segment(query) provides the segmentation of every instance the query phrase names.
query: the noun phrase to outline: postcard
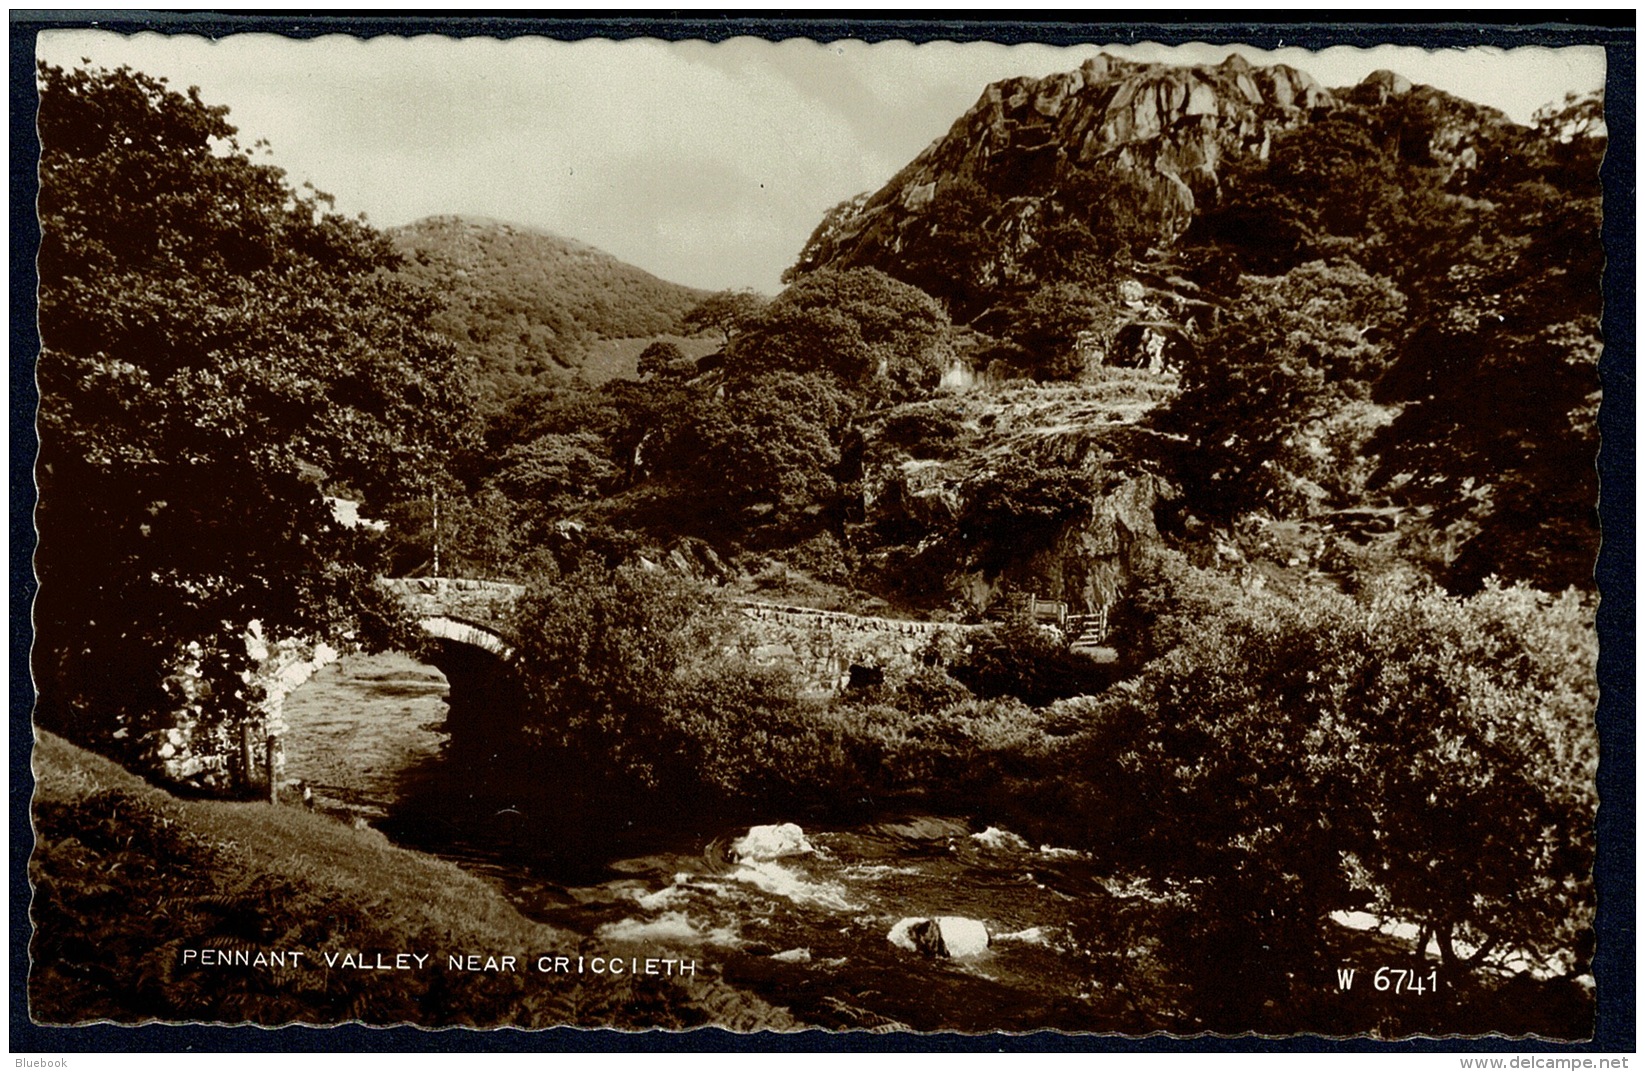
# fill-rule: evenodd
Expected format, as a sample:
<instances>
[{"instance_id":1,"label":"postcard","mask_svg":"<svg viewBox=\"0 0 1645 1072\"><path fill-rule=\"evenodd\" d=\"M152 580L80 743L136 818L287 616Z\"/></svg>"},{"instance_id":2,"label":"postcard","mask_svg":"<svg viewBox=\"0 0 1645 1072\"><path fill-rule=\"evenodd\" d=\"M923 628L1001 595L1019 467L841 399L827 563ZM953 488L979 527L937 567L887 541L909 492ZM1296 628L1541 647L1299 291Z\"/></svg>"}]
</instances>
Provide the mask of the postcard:
<instances>
[{"instance_id":1,"label":"postcard","mask_svg":"<svg viewBox=\"0 0 1645 1072\"><path fill-rule=\"evenodd\" d=\"M186 22L147 32L48 27L38 35L38 421L28 1015L35 1027L146 1024L915 1033L1290 1039L1594 1040L1611 947L1599 936L1599 501L1606 48L1566 38L1520 48L1367 42L1305 48L1119 34L1016 43L829 35L660 36L194 33Z\"/></svg>"}]
</instances>

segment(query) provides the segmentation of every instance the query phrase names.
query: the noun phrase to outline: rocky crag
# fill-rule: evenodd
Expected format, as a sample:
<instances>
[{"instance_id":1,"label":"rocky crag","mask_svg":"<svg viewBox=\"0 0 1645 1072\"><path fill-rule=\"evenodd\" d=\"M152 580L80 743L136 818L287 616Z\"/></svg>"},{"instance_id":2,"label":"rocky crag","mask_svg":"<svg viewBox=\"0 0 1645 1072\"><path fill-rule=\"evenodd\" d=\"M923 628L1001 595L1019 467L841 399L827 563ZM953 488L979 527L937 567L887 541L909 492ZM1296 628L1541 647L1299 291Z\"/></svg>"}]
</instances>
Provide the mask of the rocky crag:
<instances>
[{"instance_id":1,"label":"rocky crag","mask_svg":"<svg viewBox=\"0 0 1645 1072\"><path fill-rule=\"evenodd\" d=\"M967 225L985 248L972 268L982 289L1034 282L1033 250L1060 208L1089 211L1093 197L1112 200L1103 210L1130 214L1125 223L1165 250L1186 231L1197 213L1216 203L1221 185L1233 165L1268 159L1277 137L1304 125L1348 110L1408 162L1462 175L1479 166L1484 145L1510 124L1501 114L1381 70L1354 87L1328 90L1305 72L1285 65L1255 67L1236 54L1215 65L1187 66L1132 62L1102 54L1073 71L1038 79L1015 78L990 85L975 106L880 190L855 197L831 209L804 247L791 273L795 277L825 267L876 267L938 294L945 289L933 268L907 255L960 223L954 192L969 191Z\"/></svg>"}]
</instances>

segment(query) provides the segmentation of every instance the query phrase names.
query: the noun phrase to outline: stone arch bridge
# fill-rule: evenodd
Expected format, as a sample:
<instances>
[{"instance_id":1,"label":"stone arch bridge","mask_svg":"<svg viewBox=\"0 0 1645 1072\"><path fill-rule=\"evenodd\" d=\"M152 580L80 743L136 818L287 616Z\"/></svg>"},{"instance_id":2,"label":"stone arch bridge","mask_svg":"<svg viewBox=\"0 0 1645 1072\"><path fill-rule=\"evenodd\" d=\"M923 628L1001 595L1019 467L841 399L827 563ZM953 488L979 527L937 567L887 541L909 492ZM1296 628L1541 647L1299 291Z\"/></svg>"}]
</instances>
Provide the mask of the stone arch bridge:
<instances>
[{"instance_id":1,"label":"stone arch bridge","mask_svg":"<svg viewBox=\"0 0 1645 1072\"><path fill-rule=\"evenodd\" d=\"M740 647L758 663L785 663L798 671L805 686L814 693L838 692L863 676L859 671L892 671L918 663L952 660L969 649L977 625L871 616L742 598L731 602L744 618ZM424 632L448 644L477 648L506 661L514 652L507 638L509 613L524 590L520 585L475 580L422 578L382 581L416 616ZM1063 604L1036 600L1028 604L1035 618L1062 630L1075 648L1100 661L1112 661L1113 651L1099 645L1106 643L1107 614L1069 616Z\"/></svg>"},{"instance_id":2,"label":"stone arch bridge","mask_svg":"<svg viewBox=\"0 0 1645 1072\"><path fill-rule=\"evenodd\" d=\"M731 601L745 622L739 644L757 663L785 663L797 669L807 689L821 694L845 688L853 678L853 670L884 670L937 655L953 656L964 650L975 626L885 618L746 599ZM380 583L395 593L416 618L425 633L441 642L436 658L449 647L471 647L506 661L514 652L508 638L508 617L524 588L518 585L470 579L389 579Z\"/></svg>"},{"instance_id":3,"label":"stone arch bridge","mask_svg":"<svg viewBox=\"0 0 1645 1072\"><path fill-rule=\"evenodd\" d=\"M925 663L951 661L968 650L976 626L867 616L752 600L733 601L745 621L737 645L757 663L789 665L798 671L805 691L822 696ZM397 578L378 582L402 602L431 642L421 654L445 675L449 684L447 725L479 729L511 719L524 702L517 676L507 670L516 650L510 637L512 609L525 590L521 585L461 578ZM286 731L283 700L342 653L331 645L278 644L265 639L255 625L246 635L248 650L259 666L255 680L261 696L234 734L224 726L208 731L184 718L156 738L156 759L163 775L173 781L220 789L245 789L279 783L281 762L277 741Z\"/></svg>"}]
</instances>

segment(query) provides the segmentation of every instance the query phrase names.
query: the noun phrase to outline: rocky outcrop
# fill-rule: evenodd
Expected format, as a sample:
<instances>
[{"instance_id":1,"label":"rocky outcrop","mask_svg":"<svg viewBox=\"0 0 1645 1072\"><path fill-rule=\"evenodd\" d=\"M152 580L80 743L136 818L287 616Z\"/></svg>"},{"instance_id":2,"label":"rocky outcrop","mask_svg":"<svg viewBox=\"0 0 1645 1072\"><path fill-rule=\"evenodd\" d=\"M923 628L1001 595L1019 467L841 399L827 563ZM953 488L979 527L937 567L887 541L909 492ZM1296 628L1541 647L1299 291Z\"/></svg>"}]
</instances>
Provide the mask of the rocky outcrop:
<instances>
[{"instance_id":1,"label":"rocky outcrop","mask_svg":"<svg viewBox=\"0 0 1645 1072\"><path fill-rule=\"evenodd\" d=\"M1483 160L1492 153L1494 142L1513 131L1515 125L1498 110L1459 99L1427 85L1416 85L1390 70L1379 70L1369 75L1356 86L1333 91L1341 99L1366 109L1373 129L1379 134L1386 148L1395 152L1405 163L1420 167L1441 169L1447 181L1463 191Z\"/></svg>"},{"instance_id":2,"label":"rocky outcrop","mask_svg":"<svg viewBox=\"0 0 1645 1072\"><path fill-rule=\"evenodd\" d=\"M1366 77L1360 84L1343 94L1356 103L1371 105L1382 105L1391 98L1404 96L1410 93L1414 87L1410 81L1392 71L1384 69L1374 72Z\"/></svg>"},{"instance_id":3,"label":"rocky outcrop","mask_svg":"<svg viewBox=\"0 0 1645 1072\"><path fill-rule=\"evenodd\" d=\"M1104 54L1071 71L1038 79L1016 78L992 84L965 115L881 189L843 202L828 213L799 255L792 276L824 268L875 267L950 300L956 320L972 321L1005 291L1040 283L1033 255L1047 226L1064 219L1103 216L1135 247L1140 235L1161 252L1168 250L1197 214L1218 201L1232 164L1268 160L1277 141L1289 131L1345 111L1409 164L1443 169L1465 191L1467 178L1488 159L1491 142L1513 126L1501 113L1413 83L1392 71L1376 71L1357 86L1328 90L1303 71L1282 64L1260 68L1235 55L1216 65L1184 66L1126 61ZM1156 350L1141 362L1160 364L1159 340L1144 340Z\"/></svg>"},{"instance_id":4,"label":"rocky outcrop","mask_svg":"<svg viewBox=\"0 0 1645 1072\"><path fill-rule=\"evenodd\" d=\"M1117 601L1128 578L1134 554L1141 548L1161 541L1154 520L1154 507L1167 491L1157 477L1140 475L1126 478L1093 498L1089 518L1065 525L1051 546L1029 556L1008 568L995 584L1017 591L1033 592L1041 598L1066 602L1074 614L1104 616Z\"/></svg>"},{"instance_id":5,"label":"rocky outcrop","mask_svg":"<svg viewBox=\"0 0 1645 1072\"><path fill-rule=\"evenodd\" d=\"M906 459L870 469L864 474L863 499L865 517L869 522L908 521L924 527L948 524L956 520L963 509L962 472L955 466L936 460Z\"/></svg>"},{"instance_id":6,"label":"rocky outcrop","mask_svg":"<svg viewBox=\"0 0 1645 1072\"><path fill-rule=\"evenodd\" d=\"M675 539L666 549L662 561L663 566L677 575L708 583L723 584L732 577L733 573L707 543L699 538L681 536Z\"/></svg>"},{"instance_id":7,"label":"rocky outcrop","mask_svg":"<svg viewBox=\"0 0 1645 1072\"><path fill-rule=\"evenodd\" d=\"M860 479L863 524L853 537L866 565L910 597L984 613L1010 593L1066 603L1071 615L1101 616L1116 603L1129 578L1136 551L1161 540L1155 524L1156 505L1175 496L1174 490L1133 460L1158 454L1158 434L1137 423L1171 383L1164 377L1126 373L1130 388L1065 386L1019 390L968 400L960 428L944 458L909 457L909 449L883 434L867 436ZM976 529L975 518L989 509L989 496L1001 494L993 474L1023 464L1032 472L1078 474L1091 488L1088 504L1054 532Z\"/></svg>"},{"instance_id":8,"label":"rocky outcrop","mask_svg":"<svg viewBox=\"0 0 1645 1072\"><path fill-rule=\"evenodd\" d=\"M1289 66L1254 67L1235 55L1219 65L1188 67L1130 62L1104 54L1069 72L1040 79L1012 78L990 85L973 108L879 191L844 202L828 214L801 254L794 271L801 273L822 267L878 266L929 231L945 191L958 183L975 183L1001 205L987 224L998 246L991 262L980 269L995 283L1020 276L1022 255L1034 246L1042 200L1055 196L1079 172L1127 175L1132 207L1168 241L1185 229L1199 201L1214 193L1229 158L1266 155L1273 134L1340 105L1336 97L1307 74Z\"/></svg>"}]
</instances>

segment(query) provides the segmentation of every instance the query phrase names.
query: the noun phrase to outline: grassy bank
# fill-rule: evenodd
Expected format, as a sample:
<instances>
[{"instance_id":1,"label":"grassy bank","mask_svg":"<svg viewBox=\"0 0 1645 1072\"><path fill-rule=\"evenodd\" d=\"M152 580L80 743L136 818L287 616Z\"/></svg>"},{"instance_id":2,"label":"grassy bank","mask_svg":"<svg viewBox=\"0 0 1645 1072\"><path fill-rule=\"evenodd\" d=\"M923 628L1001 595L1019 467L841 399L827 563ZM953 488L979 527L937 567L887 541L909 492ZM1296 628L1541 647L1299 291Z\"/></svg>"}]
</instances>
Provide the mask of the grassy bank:
<instances>
[{"instance_id":1,"label":"grassy bank","mask_svg":"<svg viewBox=\"0 0 1645 1072\"><path fill-rule=\"evenodd\" d=\"M34 891L29 994L31 1017L42 1023L178 1021L277 1024L293 1022L550 1027L559 1025L681 1028L707 1024L744 1030L795 1027L789 1015L722 983L701 948L579 949L579 936L524 919L494 888L449 863L391 845L382 835L293 807L174 798L103 758L42 733L34 751L36 847L29 868ZM538 956L580 954L696 959L695 977L541 974L533 969ZM519 958L514 971L458 971L447 967L451 954ZM427 956L421 968L375 970L401 953ZM326 955L353 954L370 969L327 965ZM284 967L267 963L283 953Z\"/></svg>"}]
</instances>

